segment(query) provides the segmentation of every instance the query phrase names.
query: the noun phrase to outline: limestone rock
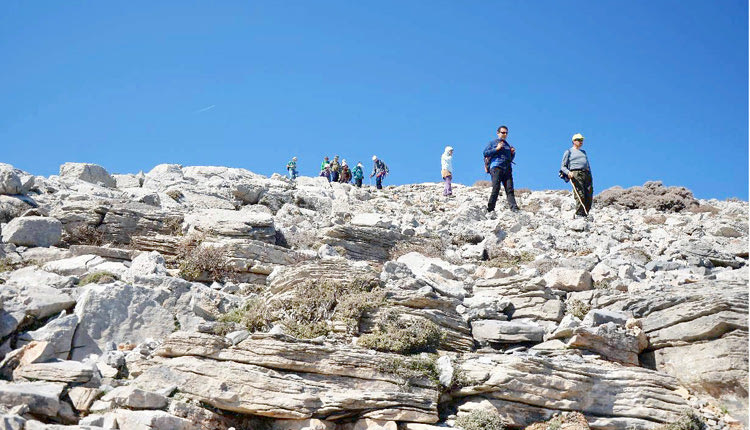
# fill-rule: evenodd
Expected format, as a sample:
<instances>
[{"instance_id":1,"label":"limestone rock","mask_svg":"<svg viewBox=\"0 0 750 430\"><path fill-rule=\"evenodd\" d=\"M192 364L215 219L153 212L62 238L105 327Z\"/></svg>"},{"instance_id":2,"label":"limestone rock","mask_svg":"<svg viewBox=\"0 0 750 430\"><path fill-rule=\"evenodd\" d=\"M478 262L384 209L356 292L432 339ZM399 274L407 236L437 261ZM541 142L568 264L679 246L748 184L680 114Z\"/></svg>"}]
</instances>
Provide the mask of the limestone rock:
<instances>
[{"instance_id":1,"label":"limestone rock","mask_svg":"<svg viewBox=\"0 0 750 430\"><path fill-rule=\"evenodd\" d=\"M94 375L95 370L92 365L76 361L52 361L54 362L36 363L20 366L14 372L14 379L40 380L54 382L79 383L87 383Z\"/></svg>"},{"instance_id":2,"label":"limestone rock","mask_svg":"<svg viewBox=\"0 0 750 430\"><path fill-rule=\"evenodd\" d=\"M133 411L125 409L119 409L115 411L117 423L120 430L162 429L179 430L199 430L201 426L186 419L177 417L163 411Z\"/></svg>"},{"instance_id":3,"label":"limestone rock","mask_svg":"<svg viewBox=\"0 0 750 430\"><path fill-rule=\"evenodd\" d=\"M164 409L167 405L167 398L160 394L139 389L132 386L120 386L107 393L102 397L101 401L110 401L120 407L124 407L130 409Z\"/></svg>"},{"instance_id":4,"label":"limestone rock","mask_svg":"<svg viewBox=\"0 0 750 430\"><path fill-rule=\"evenodd\" d=\"M54 357L63 360L67 359L70 353L73 336L78 324L78 316L74 314L58 317L39 329L18 335L17 345L22 346L34 341L45 341L50 343L53 350Z\"/></svg>"},{"instance_id":5,"label":"limestone rock","mask_svg":"<svg viewBox=\"0 0 750 430\"><path fill-rule=\"evenodd\" d=\"M19 176L11 165L0 163L0 194L9 195L21 194L23 191L21 180Z\"/></svg>"},{"instance_id":6,"label":"limestone rock","mask_svg":"<svg viewBox=\"0 0 750 430\"><path fill-rule=\"evenodd\" d=\"M116 188L116 182L112 176L102 167L96 164L84 163L76 163L68 162L60 166L59 176L66 178L73 178L77 179L109 188Z\"/></svg>"},{"instance_id":7,"label":"limestone rock","mask_svg":"<svg viewBox=\"0 0 750 430\"><path fill-rule=\"evenodd\" d=\"M38 247L47 247L55 245L60 242L62 235L62 224L57 219L48 217L36 216L30 216L15 218L2 228L2 238L3 242L11 243L22 246Z\"/></svg>"},{"instance_id":8,"label":"limestone rock","mask_svg":"<svg viewBox=\"0 0 750 430\"><path fill-rule=\"evenodd\" d=\"M478 320L471 323L473 337L479 341L486 341L502 343L542 342L545 332L544 328L532 322L514 321L482 320Z\"/></svg>"},{"instance_id":9,"label":"limestone rock","mask_svg":"<svg viewBox=\"0 0 750 430\"><path fill-rule=\"evenodd\" d=\"M593 287L591 274L585 270L558 268L552 268L544 277L548 287L559 290L566 291L583 291L592 289Z\"/></svg>"},{"instance_id":10,"label":"limestone rock","mask_svg":"<svg viewBox=\"0 0 750 430\"><path fill-rule=\"evenodd\" d=\"M217 209L207 209L186 215L184 221L189 231L197 231L220 236L251 239L269 243L275 243L275 231L273 217L268 214L254 212Z\"/></svg>"},{"instance_id":11,"label":"limestone rock","mask_svg":"<svg viewBox=\"0 0 750 430\"><path fill-rule=\"evenodd\" d=\"M30 413L42 416L51 417L56 417L61 407L60 397L66 384L58 383L34 382L28 383L0 383L0 405L7 407L12 407L18 405L27 405Z\"/></svg>"}]
</instances>

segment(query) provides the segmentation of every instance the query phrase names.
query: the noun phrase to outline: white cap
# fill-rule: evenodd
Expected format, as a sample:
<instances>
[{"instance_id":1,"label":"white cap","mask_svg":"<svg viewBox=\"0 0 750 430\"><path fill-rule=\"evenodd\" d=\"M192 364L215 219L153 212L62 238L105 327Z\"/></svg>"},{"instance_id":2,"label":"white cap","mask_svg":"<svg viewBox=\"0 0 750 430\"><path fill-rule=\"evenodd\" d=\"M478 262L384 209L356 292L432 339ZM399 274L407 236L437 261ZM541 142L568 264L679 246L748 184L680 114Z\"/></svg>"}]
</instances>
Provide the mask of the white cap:
<instances>
[{"instance_id":1,"label":"white cap","mask_svg":"<svg viewBox=\"0 0 750 430\"><path fill-rule=\"evenodd\" d=\"M445 148L445 152L452 151L453 151L453 147L449 146L446 146Z\"/></svg>"},{"instance_id":2,"label":"white cap","mask_svg":"<svg viewBox=\"0 0 750 430\"><path fill-rule=\"evenodd\" d=\"M377 160L377 156L375 155L373 155L372 159L373 161Z\"/></svg>"}]
</instances>

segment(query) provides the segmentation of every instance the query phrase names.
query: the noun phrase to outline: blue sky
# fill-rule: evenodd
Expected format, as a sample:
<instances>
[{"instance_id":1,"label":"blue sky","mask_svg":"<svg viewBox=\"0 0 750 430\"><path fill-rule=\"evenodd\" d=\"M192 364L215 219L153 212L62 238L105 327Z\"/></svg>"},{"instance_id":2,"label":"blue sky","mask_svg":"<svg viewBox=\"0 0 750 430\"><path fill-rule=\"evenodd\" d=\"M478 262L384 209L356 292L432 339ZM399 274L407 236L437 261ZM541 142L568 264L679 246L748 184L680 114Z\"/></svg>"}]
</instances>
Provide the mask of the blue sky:
<instances>
[{"instance_id":1,"label":"blue sky","mask_svg":"<svg viewBox=\"0 0 750 430\"><path fill-rule=\"evenodd\" d=\"M597 192L615 185L634 186L651 179L688 187L701 198L748 197L748 5L746 1L593 1L260 1L183 1L75 2L10 0L0 3L0 142L3 161L39 175L54 175L65 161L98 163L113 173L144 172L161 163L242 167L262 174L283 173L287 160L296 154L303 175L316 175L323 156L338 154L350 162L362 161L369 171L373 153L388 163L391 173L385 184L440 181L440 156L445 145L454 146L454 181L468 185L485 178L480 152L501 123L510 126L509 141L518 149L514 174L516 188L555 189L567 187L555 174L573 133L584 133Z\"/></svg>"}]
</instances>

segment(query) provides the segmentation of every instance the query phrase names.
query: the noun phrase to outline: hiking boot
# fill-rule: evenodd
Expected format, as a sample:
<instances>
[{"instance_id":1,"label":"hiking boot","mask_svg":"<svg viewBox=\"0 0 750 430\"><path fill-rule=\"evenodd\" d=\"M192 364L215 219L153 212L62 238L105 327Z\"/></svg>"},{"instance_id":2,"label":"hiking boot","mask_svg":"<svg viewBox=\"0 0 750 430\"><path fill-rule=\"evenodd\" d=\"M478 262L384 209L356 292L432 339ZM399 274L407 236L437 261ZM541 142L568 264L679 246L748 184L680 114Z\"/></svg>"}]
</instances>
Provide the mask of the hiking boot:
<instances>
[{"instance_id":1,"label":"hiking boot","mask_svg":"<svg viewBox=\"0 0 750 430\"><path fill-rule=\"evenodd\" d=\"M497 213L494 211L488 211L486 215L486 219L491 220L496 220L497 218Z\"/></svg>"},{"instance_id":2,"label":"hiking boot","mask_svg":"<svg viewBox=\"0 0 750 430\"><path fill-rule=\"evenodd\" d=\"M509 209L512 210L510 211L516 213L520 211L521 210L517 207L513 207Z\"/></svg>"}]
</instances>

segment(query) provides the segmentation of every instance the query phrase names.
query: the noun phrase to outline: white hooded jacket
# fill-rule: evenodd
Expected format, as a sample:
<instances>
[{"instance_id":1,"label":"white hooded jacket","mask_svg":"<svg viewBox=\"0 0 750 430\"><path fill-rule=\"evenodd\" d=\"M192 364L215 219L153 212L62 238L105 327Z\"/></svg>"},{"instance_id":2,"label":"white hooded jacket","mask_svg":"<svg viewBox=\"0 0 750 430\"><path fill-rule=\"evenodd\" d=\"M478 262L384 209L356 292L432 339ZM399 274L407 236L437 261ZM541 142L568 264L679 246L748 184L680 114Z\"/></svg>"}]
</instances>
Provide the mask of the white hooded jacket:
<instances>
[{"instance_id":1,"label":"white hooded jacket","mask_svg":"<svg viewBox=\"0 0 750 430\"><path fill-rule=\"evenodd\" d=\"M444 152L441 157L441 170L446 170L452 174L452 154L448 154L453 148L449 146L447 146Z\"/></svg>"}]
</instances>

